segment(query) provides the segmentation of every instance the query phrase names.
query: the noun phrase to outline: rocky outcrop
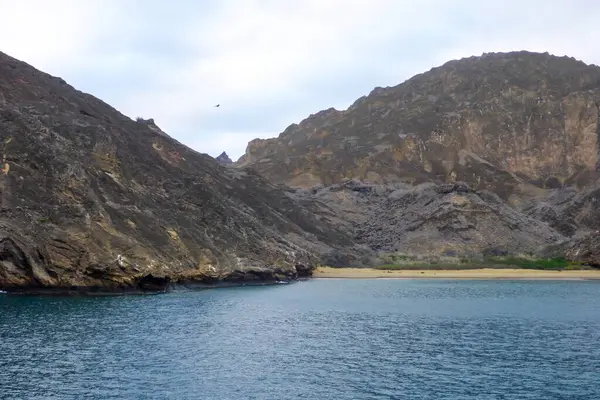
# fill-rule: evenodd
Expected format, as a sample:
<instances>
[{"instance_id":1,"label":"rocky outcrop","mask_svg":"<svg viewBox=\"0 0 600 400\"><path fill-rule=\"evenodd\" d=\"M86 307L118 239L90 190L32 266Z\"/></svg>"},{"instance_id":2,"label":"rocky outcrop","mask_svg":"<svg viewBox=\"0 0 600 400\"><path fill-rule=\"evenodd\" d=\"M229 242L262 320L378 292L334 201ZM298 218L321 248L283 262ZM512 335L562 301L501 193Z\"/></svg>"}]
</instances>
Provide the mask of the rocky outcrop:
<instances>
[{"instance_id":1,"label":"rocky outcrop","mask_svg":"<svg viewBox=\"0 0 600 400\"><path fill-rule=\"evenodd\" d=\"M218 162L224 165L229 165L233 164L233 162L227 154L226 152L222 152L216 159Z\"/></svg>"},{"instance_id":2,"label":"rocky outcrop","mask_svg":"<svg viewBox=\"0 0 600 400\"><path fill-rule=\"evenodd\" d=\"M568 186L557 189L549 190L531 198L524 204L522 209L526 214L539 220L545 222L567 236L584 235L593 231L600 229L600 180L586 187L579 189L573 186Z\"/></svg>"},{"instance_id":3,"label":"rocky outcrop","mask_svg":"<svg viewBox=\"0 0 600 400\"><path fill-rule=\"evenodd\" d=\"M320 184L329 185L352 179L379 184L403 182L413 184L428 182L447 183L464 181L474 188L492 191L506 201L533 187L551 189L565 185L586 186L597 178L600 86L600 68L569 58L522 51L507 53L494 53L452 61L418 75L395 87L377 88L344 111L332 109L324 110L290 126L276 138L250 141L245 154L235 165L250 166L275 183L284 183L293 187L309 187Z\"/></svg>"},{"instance_id":4,"label":"rocky outcrop","mask_svg":"<svg viewBox=\"0 0 600 400\"><path fill-rule=\"evenodd\" d=\"M123 291L160 290L171 284L183 283L262 282L307 276L322 256L336 251L352 253L353 242L344 232L318 219L282 190L250 170L226 168L209 156L198 153L172 139L151 120L132 120L93 96L78 91L59 78L53 77L0 52L0 143L3 158L0 178L0 290Z\"/></svg>"},{"instance_id":5,"label":"rocky outcrop","mask_svg":"<svg viewBox=\"0 0 600 400\"><path fill-rule=\"evenodd\" d=\"M417 186L401 185L379 185L350 181L311 190L296 190L295 195L304 206L309 208L325 222L342 227L344 231L352 233L354 240L376 251L373 263L382 263L383 258L395 254L417 259L427 259L445 257L465 258L470 260L477 259L486 254L499 255L539 254L547 246L568 239L545 223L526 215L511 207L491 192L475 190L463 182L441 185L426 183Z\"/></svg>"},{"instance_id":6,"label":"rocky outcrop","mask_svg":"<svg viewBox=\"0 0 600 400\"><path fill-rule=\"evenodd\" d=\"M589 235L576 241L569 247L565 253L568 260L590 266L596 268L600 268L600 232L597 231Z\"/></svg>"}]
</instances>

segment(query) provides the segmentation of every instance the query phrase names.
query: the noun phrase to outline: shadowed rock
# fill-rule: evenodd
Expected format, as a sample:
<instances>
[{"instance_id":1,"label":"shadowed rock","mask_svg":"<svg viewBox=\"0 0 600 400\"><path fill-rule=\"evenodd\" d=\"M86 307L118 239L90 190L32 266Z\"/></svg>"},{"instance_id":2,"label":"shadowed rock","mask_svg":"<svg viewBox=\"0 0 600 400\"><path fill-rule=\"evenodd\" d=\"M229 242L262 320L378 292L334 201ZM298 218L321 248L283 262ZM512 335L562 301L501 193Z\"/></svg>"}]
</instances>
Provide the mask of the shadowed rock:
<instances>
[{"instance_id":1,"label":"shadowed rock","mask_svg":"<svg viewBox=\"0 0 600 400\"><path fill-rule=\"evenodd\" d=\"M227 154L226 152L222 152L216 159L218 162L224 165L231 165L233 162Z\"/></svg>"},{"instance_id":2,"label":"shadowed rock","mask_svg":"<svg viewBox=\"0 0 600 400\"><path fill-rule=\"evenodd\" d=\"M581 235L600 229L600 180L590 185L579 190L572 186L547 191L523 204L523 211L527 214L546 223L567 236Z\"/></svg>"},{"instance_id":3,"label":"shadowed rock","mask_svg":"<svg viewBox=\"0 0 600 400\"><path fill-rule=\"evenodd\" d=\"M511 207L491 192L474 190L462 182L440 185L427 183L416 186L402 185L381 185L367 184L355 181L346 182L319 189L309 190L297 190L295 194L306 207L310 207L325 222L343 227L345 231L352 233L355 240L375 250L381 255L399 253L420 258L448 256L456 257L477 258L483 255L536 254L545 246L564 241L565 237L545 223L528 216ZM342 265L345 260L341 259L332 261Z\"/></svg>"}]
</instances>

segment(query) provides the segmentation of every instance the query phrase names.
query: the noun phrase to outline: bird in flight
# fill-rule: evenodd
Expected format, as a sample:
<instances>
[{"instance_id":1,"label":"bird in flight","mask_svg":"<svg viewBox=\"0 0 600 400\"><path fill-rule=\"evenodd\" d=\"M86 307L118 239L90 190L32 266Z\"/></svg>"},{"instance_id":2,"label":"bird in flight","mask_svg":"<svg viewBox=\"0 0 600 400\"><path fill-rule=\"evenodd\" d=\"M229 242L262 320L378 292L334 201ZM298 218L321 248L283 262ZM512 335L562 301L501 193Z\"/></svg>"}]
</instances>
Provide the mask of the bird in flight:
<instances>
[{"instance_id":1,"label":"bird in flight","mask_svg":"<svg viewBox=\"0 0 600 400\"><path fill-rule=\"evenodd\" d=\"M218 104L213 107L220 107L220 104Z\"/></svg>"}]
</instances>

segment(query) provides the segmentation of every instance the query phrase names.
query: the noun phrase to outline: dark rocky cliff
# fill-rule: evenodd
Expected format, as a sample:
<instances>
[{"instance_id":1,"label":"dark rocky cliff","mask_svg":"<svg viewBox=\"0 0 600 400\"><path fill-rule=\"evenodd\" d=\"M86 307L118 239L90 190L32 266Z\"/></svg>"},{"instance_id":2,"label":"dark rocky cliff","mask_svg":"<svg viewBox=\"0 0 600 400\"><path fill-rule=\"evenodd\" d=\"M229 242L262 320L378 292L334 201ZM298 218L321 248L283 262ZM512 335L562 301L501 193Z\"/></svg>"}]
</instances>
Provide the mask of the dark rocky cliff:
<instances>
[{"instance_id":1,"label":"dark rocky cliff","mask_svg":"<svg viewBox=\"0 0 600 400\"><path fill-rule=\"evenodd\" d=\"M505 200L529 187L554 188L564 184L587 185L597 178L600 86L600 68L571 58L522 51L509 53L494 53L452 61L418 75L395 87L377 88L344 111L330 109L319 112L296 124L290 126L276 138L250 141L245 154L235 165L251 166L273 182L284 183L294 187L309 187L320 184L330 185L350 178L375 184L403 182L416 184L428 181L443 183L463 181L475 188L491 190Z\"/></svg>"},{"instance_id":2,"label":"dark rocky cliff","mask_svg":"<svg viewBox=\"0 0 600 400\"><path fill-rule=\"evenodd\" d=\"M60 78L53 77L0 52L0 142L3 158L0 179L0 290L35 290L39 289L107 291L161 289L169 282L204 283L277 280L309 275L312 267L324 254L353 247L345 233L317 219L283 191L251 171L226 168L209 156L200 154L179 143L160 130L153 120L132 120L93 96L77 91Z\"/></svg>"}]
</instances>

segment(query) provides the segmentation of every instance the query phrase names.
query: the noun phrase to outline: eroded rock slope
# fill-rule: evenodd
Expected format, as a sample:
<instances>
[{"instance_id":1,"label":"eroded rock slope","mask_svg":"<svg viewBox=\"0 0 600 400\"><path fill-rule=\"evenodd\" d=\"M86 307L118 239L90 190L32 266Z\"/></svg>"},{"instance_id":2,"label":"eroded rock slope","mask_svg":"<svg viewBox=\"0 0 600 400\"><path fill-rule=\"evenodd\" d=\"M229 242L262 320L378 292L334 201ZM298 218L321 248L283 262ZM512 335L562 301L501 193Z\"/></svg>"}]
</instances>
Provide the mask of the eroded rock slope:
<instances>
[{"instance_id":1,"label":"eroded rock slope","mask_svg":"<svg viewBox=\"0 0 600 400\"><path fill-rule=\"evenodd\" d=\"M403 184L389 185L366 184L354 181L348 181L322 188L296 190L295 196L327 223L342 226L345 231L351 233L355 241L369 246L378 257L372 263L381 263L386 256L396 254L424 260L446 257L453 257L474 260L484 255L539 255L546 246L566 241L566 237L546 223L514 209L492 192L474 190L464 183L442 184L425 183L415 186ZM329 260L333 264L344 264L344 260Z\"/></svg>"},{"instance_id":2,"label":"eroded rock slope","mask_svg":"<svg viewBox=\"0 0 600 400\"><path fill-rule=\"evenodd\" d=\"M353 246L351 239L342 231L317 219L284 192L253 172L226 168L207 155L200 154L179 143L160 130L153 120L132 120L98 99L75 89L59 78L53 77L0 52L0 143L3 158L0 178L0 290L77 289L108 291L164 288L168 282L191 282L202 283L276 280L308 275L319 258L337 248L343 251Z\"/></svg>"}]
</instances>

